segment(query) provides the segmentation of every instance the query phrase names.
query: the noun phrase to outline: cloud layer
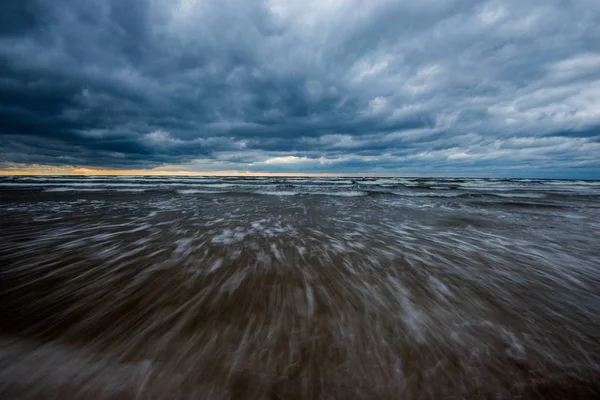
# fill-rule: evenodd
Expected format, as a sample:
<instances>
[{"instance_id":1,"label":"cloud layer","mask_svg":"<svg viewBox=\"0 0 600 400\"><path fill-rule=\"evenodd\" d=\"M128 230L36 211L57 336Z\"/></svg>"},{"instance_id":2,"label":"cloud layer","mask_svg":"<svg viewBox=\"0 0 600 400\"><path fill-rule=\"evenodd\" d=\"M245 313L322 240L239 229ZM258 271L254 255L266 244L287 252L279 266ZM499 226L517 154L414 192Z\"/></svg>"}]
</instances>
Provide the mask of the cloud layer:
<instances>
[{"instance_id":1,"label":"cloud layer","mask_svg":"<svg viewBox=\"0 0 600 400\"><path fill-rule=\"evenodd\" d=\"M354 0L263 1L245 0L9 0L0 4L0 162L126 168L166 168L206 171L226 170L451 175L564 176L600 177L600 1L494 1L482 2L443 0L414 1Z\"/></svg>"}]
</instances>

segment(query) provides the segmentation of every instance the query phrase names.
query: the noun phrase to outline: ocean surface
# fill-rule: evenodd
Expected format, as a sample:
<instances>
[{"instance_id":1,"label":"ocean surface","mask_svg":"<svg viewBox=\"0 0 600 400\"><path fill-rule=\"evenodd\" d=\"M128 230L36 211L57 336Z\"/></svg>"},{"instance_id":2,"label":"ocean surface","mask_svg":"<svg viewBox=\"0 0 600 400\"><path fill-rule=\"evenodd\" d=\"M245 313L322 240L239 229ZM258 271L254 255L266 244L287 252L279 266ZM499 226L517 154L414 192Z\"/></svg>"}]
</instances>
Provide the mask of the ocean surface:
<instances>
[{"instance_id":1,"label":"ocean surface","mask_svg":"<svg viewBox=\"0 0 600 400\"><path fill-rule=\"evenodd\" d=\"M110 399L503 399L600 398L600 181L398 178L82 177L2 177L0 185L0 398L30 399L69 398Z\"/></svg>"}]
</instances>

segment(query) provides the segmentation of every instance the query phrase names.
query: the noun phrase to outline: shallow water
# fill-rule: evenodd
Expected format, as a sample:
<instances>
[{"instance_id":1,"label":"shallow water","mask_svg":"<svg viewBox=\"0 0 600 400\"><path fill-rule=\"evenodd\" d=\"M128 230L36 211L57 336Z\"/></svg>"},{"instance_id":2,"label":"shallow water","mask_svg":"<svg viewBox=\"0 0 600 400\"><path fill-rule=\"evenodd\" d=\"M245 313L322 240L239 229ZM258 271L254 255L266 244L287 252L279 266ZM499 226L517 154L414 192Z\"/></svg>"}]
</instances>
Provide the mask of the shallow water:
<instances>
[{"instance_id":1,"label":"shallow water","mask_svg":"<svg viewBox=\"0 0 600 400\"><path fill-rule=\"evenodd\" d=\"M2 277L0 312L0 398L213 398L218 399L547 398L600 397L600 182L586 181L372 178L113 178L0 178L0 270Z\"/></svg>"}]
</instances>

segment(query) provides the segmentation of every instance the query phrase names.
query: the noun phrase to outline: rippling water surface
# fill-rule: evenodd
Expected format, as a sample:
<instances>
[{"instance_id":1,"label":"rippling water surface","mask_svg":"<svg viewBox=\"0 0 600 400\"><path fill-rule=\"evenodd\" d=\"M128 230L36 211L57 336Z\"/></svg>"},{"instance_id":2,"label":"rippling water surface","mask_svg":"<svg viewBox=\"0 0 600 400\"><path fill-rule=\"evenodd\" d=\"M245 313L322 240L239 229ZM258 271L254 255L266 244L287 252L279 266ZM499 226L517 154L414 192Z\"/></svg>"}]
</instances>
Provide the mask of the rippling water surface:
<instances>
[{"instance_id":1,"label":"rippling water surface","mask_svg":"<svg viewBox=\"0 0 600 400\"><path fill-rule=\"evenodd\" d=\"M0 179L0 398L352 399L598 398L600 391L600 181L367 178L255 178L24 177Z\"/></svg>"}]
</instances>

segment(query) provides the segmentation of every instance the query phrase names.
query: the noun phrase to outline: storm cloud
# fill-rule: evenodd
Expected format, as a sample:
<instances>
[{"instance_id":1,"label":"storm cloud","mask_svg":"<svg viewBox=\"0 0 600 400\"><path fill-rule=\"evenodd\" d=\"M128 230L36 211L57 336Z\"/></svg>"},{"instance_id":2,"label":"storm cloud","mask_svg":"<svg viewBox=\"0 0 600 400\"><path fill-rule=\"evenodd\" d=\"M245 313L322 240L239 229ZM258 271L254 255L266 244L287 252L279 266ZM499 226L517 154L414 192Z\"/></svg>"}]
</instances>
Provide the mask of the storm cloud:
<instances>
[{"instance_id":1,"label":"storm cloud","mask_svg":"<svg viewBox=\"0 0 600 400\"><path fill-rule=\"evenodd\" d=\"M70 165L123 168L175 168L198 171L316 172L451 175L487 175L600 178L600 3L596 0L469 1L453 0L406 1L360 0L257 1L253 0L11 0L0 2L0 160L4 165L21 164Z\"/></svg>"}]
</instances>

